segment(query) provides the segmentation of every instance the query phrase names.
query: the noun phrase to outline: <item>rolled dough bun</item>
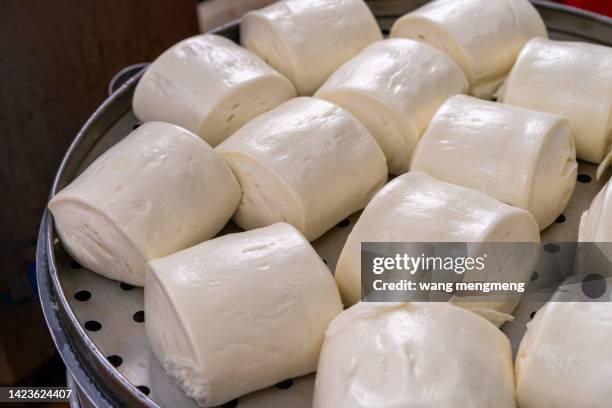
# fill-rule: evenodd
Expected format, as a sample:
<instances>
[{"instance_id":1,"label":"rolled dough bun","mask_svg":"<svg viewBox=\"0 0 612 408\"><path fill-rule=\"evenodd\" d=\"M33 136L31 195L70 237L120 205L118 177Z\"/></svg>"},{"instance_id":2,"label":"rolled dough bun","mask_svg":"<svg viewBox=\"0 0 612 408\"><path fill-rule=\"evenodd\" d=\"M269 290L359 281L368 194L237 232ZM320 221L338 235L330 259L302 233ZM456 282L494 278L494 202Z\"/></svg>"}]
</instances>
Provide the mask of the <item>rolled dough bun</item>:
<instances>
[{"instance_id":1,"label":"rolled dough bun","mask_svg":"<svg viewBox=\"0 0 612 408\"><path fill-rule=\"evenodd\" d=\"M609 181L598 193L593 200L588 210L583 212L580 222L578 237L577 260L575 264L575 271L578 273L591 273L596 270L598 273L609 277L612 263L612 191L611 182Z\"/></svg>"},{"instance_id":2,"label":"rolled dough bun","mask_svg":"<svg viewBox=\"0 0 612 408\"><path fill-rule=\"evenodd\" d=\"M595 163L600 163L612 147L612 48L600 45L577 42L555 41L542 38L536 38L529 41L520 54L514 67L500 93L501 102L547 112L557 113L567 118L574 133L578 158Z\"/></svg>"},{"instance_id":3,"label":"rolled dough bun","mask_svg":"<svg viewBox=\"0 0 612 408\"><path fill-rule=\"evenodd\" d=\"M606 408L610 406L612 369L612 350L609 339L612 335L612 309L609 302L550 302L538 311L533 320L527 324L527 330L522 340L516 357L515 368L517 400L521 408L542 408L573 407Z\"/></svg>"},{"instance_id":4,"label":"rolled dough bun","mask_svg":"<svg viewBox=\"0 0 612 408\"><path fill-rule=\"evenodd\" d=\"M491 98L512 67L521 49L530 38L537 36L547 37L545 25L535 8L526 0L435 0L403 16L392 25L391 37L410 38L427 43L445 52L462 68L470 83L470 93L476 97Z\"/></svg>"},{"instance_id":5,"label":"rolled dough bun","mask_svg":"<svg viewBox=\"0 0 612 408\"><path fill-rule=\"evenodd\" d=\"M193 134L177 126L160 122L148 122L139 127L93 162L85 171L53 197L49 204L60 239L67 252L82 265L103 276L139 286L144 284L146 262L151 259L167 255L213 237L229 220L240 200L241 190L229 168L210 146Z\"/></svg>"},{"instance_id":6,"label":"rolled dough bun","mask_svg":"<svg viewBox=\"0 0 612 408\"><path fill-rule=\"evenodd\" d=\"M321 353L315 385L313 408L389 408L393 407L412 408L463 407L478 408L516 408L515 402L511 347L508 339L497 327L475 314L447 303L359 303L339 315L329 326Z\"/></svg>"},{"instance_id":7,"label":"rolled dough bun","mask_svg":"<svg viewBox=\"0 0 612 408\"><path fill-rule=\"evenodd\" d=\"M373 43L338 69L332 75L317 92L315 96L334 103L350 112L364 124L375 138L385 154L390 173L401 174L408 171L410 158L413 149L438 107L450 96L467 91L468 84L462 71L448 56L428 45L407 39L390 39Z\"/></svg>"},{"instance_id":8,"label":"rolled dough bun","mask_svg":"<svg viewBox=\"0 0 612 408\"><path fill-rule=\"evenodd\" d=\"M181 126L195 133L214 147L249 120L296 96L295 90L289 81L267 65L258 57L226 38L217 35L205 34L186 39L174 45L158 57L146 70L139 82L134 93L133 102L134 113L142 121L164 121Z\"/></svg>"},{"instance_id":9,"label":"rolled dough bun","mask_svg":"<svg viewBox=\"0 0 612 408\"><path fill-rule=\"evenodd\" d=\"M595 197L588 210L582 214L579 231L579 241L584 242L612 242L612 183L609 181Z\"/></svg>"},{"instance_id":10,"label":"rolled dough bun","mask_svg":"<svg viewBox=\"0 0 612 408\"><path fill-rule=\"evenodd\" d=\"M567 206L576 183L577 167L573 137L568 122L560 116L482 100L468 96L458 95L445 102L435 115L415 150L410 169L427 173L440 180L475 189L503 202L527 210L533 214L542 230L551 224Z\"/></svg>"},{"instance_id":11,"label":"rolled dough bun","mask_svg":"<svg viewBox=\"0 0 612 408\"><path fill-rule=\"evenodd\" d=\"M349 215L361 209L386 181L387 173L385 158L377 143L362 124L346 111L328 102L316 98L303 97L292 100L246 124L217 148L217 152L227 161L242 187L244 194L234 218L238 225L247 230L264 226L280 221L288 222L300 230L311 242Z\"/></svg>"},{"instance_id":12,"label":"rolled dough bun","mask_svg":"<svg viewBox=\"0 0 612 408\"><path fill-rule=\"evenodd\" d=\"M253 391L273 385L281 381L315 371L325 331L330 321L343 310L331 272L310 245L295 228L285 223L278 223L261 229L222 236L166 257L149 262L145 294L146 332L153 351L166 370L191 397L204 407L216 406Z\"/></svg>"},{"instance_id":13,"label":"rolled dough bun","mask_svg":"<svg viewBox=\"0 0 612 408\"><path fill-rule=\"evenodd\" d=\"M351 232L340 255L335 272L335 278L346 306L353 304L361 299L361 242L432 242L501 243L506 242L539 243L539 231L536 221L527 211L507 205L475 190L439 181L421 172L410 172L396 178L383 187L367 206ZM499 270L491 271L489 275L477 277L484 281L528 282L538 255L536 244L527 246L510 245L497 248L500 257L504 260L498 264ZM490 304L471 305L465 299L457 305L497 310L509 314L520 300L520 292L515 295L509 294L507 301ZM463 281L472 280L478 276L465 272ZM493 254L489 254L488 262L496 266Z\"/></svg>"},{"instance_id":14,"label":"rolled dough bun","mask_svg":"<svg viewBox=\"0 0 612 408\"><path fill-rule=\"evenodd\" d=\"M334 70L372 42L382 39L382 34L376 20L363 0L282 0L264 8L247 13L241 20L241 44L259 56L293 82L299 95L306 96L313 95Z\"/></svg>"}]
</instances>

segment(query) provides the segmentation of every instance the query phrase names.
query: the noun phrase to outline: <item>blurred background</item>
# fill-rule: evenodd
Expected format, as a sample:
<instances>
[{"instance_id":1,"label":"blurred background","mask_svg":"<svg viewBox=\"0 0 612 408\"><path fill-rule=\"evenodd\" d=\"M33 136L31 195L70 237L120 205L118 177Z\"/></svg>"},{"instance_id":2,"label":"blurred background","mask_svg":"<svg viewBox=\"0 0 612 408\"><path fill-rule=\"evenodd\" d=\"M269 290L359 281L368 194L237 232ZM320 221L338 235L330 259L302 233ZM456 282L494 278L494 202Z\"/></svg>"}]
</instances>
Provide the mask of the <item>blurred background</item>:
<instances>
[{"instance_id":1,"label":"blurred background","mask_svg":"<svg viewBox=\"0 0 612 408\"><path fill-rule=\"evenodd\" d=\"M31 385L58 386L66 384L65 370L53 347L38 303L34 260L37 231L54 174L69 144L85 121L106 97L109 82L118 71L129 65L152 60L164 50L181 39L202 32L237 18L247 10L264 6L273 0L123 0L54 0L0 0L0 7L0 173L0 185L3 204L0 208L0 355L0 385ZM612 16L612 0L564 0L565 4L576 6Z\"/></svg>"}]
</instances>

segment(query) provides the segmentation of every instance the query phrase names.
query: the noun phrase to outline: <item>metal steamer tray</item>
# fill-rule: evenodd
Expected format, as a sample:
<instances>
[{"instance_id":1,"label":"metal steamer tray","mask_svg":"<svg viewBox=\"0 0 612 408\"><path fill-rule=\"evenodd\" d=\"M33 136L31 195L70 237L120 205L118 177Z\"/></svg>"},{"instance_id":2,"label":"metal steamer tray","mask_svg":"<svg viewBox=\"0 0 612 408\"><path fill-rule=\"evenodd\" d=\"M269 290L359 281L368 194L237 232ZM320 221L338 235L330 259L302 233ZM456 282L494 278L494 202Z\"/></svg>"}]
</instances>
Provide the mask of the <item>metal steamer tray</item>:
<instances>
[{"instance_id":1,"label":"metal steamer tray","mask_svg":"<svg viewBox=\"0 0 612 408\"><path fill-rule=\"evenodd\" d=\"M45 211L38 238L37 271L40 296L46 320L56 345L69 371L69 383L76 383L79 399L71 402L72 406L196 407L195 402L187 397L166 374L150 350L144 330L143 290L99 276L83 268L67 255L55 234L51 215ZM104 151L121 139L139 124L131 109L132 94L139 75L134 75L119 87L96 111L78 134L66 154L53 184L51 194L55 194ZM554 242L576 241L579 218L603 183L595 180L595 165L580 163L577 187L569 205L557 222L543 232L542 241L551 243L545 256L550 262L546 265L539 264L533 278L555 272L565 255ZM612 45L612 19L546 2L535 2L548 28L550 36L555 39L584 41ZM284 381L274 386L227 403L223 407L310 407L314 383L314 374ZM342 246L359 214L354 214L313 243L314 247L333 271ZM421 5L424 1L373 1L370 5L384 33L399 16ZM509 337L515 351L525 330L525 325L540 305L523 301L515 311L515 320L501 328ZM216 29L218 34L237 40L239 32L238 22ZM238 230L231 223L224 231ZM123 78L130 75L124 71Z\"/></svg>"}]
</instances>

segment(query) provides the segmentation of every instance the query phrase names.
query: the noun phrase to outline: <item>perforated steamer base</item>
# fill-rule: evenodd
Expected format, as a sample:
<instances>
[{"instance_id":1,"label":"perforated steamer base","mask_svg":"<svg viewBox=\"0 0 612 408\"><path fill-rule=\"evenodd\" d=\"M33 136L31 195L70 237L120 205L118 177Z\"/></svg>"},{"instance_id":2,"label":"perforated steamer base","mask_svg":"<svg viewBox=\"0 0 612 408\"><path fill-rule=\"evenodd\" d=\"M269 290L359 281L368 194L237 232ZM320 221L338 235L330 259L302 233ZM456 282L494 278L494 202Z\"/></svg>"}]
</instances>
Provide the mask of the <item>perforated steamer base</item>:
<instances>
[{"instance_id":1,"label":"perforated steamer base","mask_svg":"<svg viewBox=\"0 0 612 408\"><path fill-rule=\"evenodd\" d=\"M39 243L39 275L43 308L58 348L80 387L84 389L89 399L100 405L109 405L108 394L115 392L107 383L118 384L124 388L122 398L128 398L130 405L173 407L196 407L197 405L182 392L166 374L150 350L144 331L143 290L101 277L83 268L68 257L54 233L47 214L43 221ZM135 82L135 78L123 86L88 122L68 153L53 187L53 191L59 190L92 162L96 157L131 131L138 123L131 110L130 102ZM580 217L609 176L609 172L599 182L594 178L595 166L581 162L576 189L569 205L557 222L542 233L542 242L567 242L576 240ZM314 383L314 374L288 380L274 387L251 394L225 404L224 407L310 407ZM553 38L587 40L592 37L593 29L576 20L575 27L568 27L568 22L577 17L555 7L541 10L548 25ZM359 214L354 214L315 242L313 246L333 271L344 242ZM505 325L502 330L509 338L515 352L532 314L541 306L541 302L522 302L515 311L515 320ZM402 2L377 2L373 9L384 31L400 15L415 7L415 2ZM558 267L568 255L553 245L536 268L535 281L564 273ZM235 25L221 31L229 36L236 37ZM224 229L223 233L239 230L231 224ZM612 38L605 33L598 33L603 38ZM581 29L585 32L585 36L579 35Z\"/></svg>"}]
</instances>

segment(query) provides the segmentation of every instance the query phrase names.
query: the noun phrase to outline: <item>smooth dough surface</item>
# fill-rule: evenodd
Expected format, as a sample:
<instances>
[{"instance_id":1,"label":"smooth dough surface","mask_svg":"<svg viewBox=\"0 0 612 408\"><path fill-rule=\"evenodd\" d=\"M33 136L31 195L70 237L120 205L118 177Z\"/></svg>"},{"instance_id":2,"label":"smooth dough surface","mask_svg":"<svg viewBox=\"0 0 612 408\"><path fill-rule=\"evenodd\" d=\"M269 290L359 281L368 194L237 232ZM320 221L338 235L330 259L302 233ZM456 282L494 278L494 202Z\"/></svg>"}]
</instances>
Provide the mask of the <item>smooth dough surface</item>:
<instances>
[{"instance_id":1,"label":"smooth dough surface","mask_svg":"<svg viewBox=\"0 0 612 408\"><path fill-rule=\"evenodd\" d=\"M227 161L240 183L244 192L242 200L233 218L243 229L252 229L283 220L297 227L311 242L349 215L363 208L380 187L387 181L387 170L384 155L374 139L363 125L346 111L326 101L308 97L301 97L290 101L246 124L217 148L217 152Z\"/></svg>"},{"instance_id":2,"label":"smooth dough surface","mask_svg":"<svg viewBox=\"0 0 612 408\"><path fill-rule=\"evenodd\" d=\"M385 154L390 173L401 174L408 171L410 158L413 149L438 107L450 96L467 91L468 83L460 67L443 53L425 44L406 39L391 39L375 42L336 70L317 92L315 96L337 104L351 113L361 121L375 138Z\"/></svg>"},{"instance_id":3,"label":"smooth dough surface","mask_svg":"<svg viewBox=\"0 0 612 408\"><path fill-rule=\"evenodd\" d=\"M521 408L552 408L562 407L609 408L612 396L612 364L612 348L610 342L612 334L612 309L609 302L550 302L538 311L533 320L527 324L527 329L518 351L515 363L515 371L518 403Z\"/></svg>"},{"instance_id":4,"label":"smooth dough surface","mask_svg":"<svg viewBox=\"0 0 612 408\"><path fill-rule=\"evenodd\" d=\"M310 245L295 228L285 223L278 223L261 229L222 236L169 256L150 261L145 294L146 330L152 349L166 370L192 398L205 407L216 406L253 391L315 371L326 328L332 319L342 311L340 298L329 269Z\"/></svg>"},{"instance_id":5,"label":"smooth dough surface","mask_svg":"<svg viewBox=\"0 0 612 408\"><path fill-rule=\"evenodd\" d=\"M427 173L438 179L478 190L505 203L527 210L535 216L541 230L551 224L567 206L576 182L577 167L573 137L568 123L562 116L477 99L473 97L458 95L447 100L437 112L415 150L410 169Z\"/></svg>"},{"instance_id":6,"label":"smooth dough surface","mask_svg":"<svg viewBox=\"0 0 612 408\"><path fill-rule=\"evenodd\" d=\"M600 190L593 200L588 210L583 212L580 222L579 228L578 239L579 243L576 266L579 271L586 273L592 272L597 269L600 274L604 274L609 273L612 262L612 188L612 184L609 180L604 187Z\"/></svg>"},{"instance_id":7,"label":"smooth dough surface","mask_svg":"<svg viewBox=\"0 0 612 408\"><path fill-rule=\"evenodd\" d=\"M482 408L515 408L515 404L512 358L509 340L497 327L475 314L447 303L359 303L339 315L328 327L318 366L313 408L452 408L459 407Z\"/></svg>"},{"instance_id":8,"label":"smooth dough surface","mask_svg":"<svg viewBox=\"0 0 612 408\"><path fill-rule=\"evenodd\" d=\"M350 306L361 299L361 242L465 242L470 243L539 242L539 231L536 221L527 211L504 204L478 191L440 181L420 172L410 172L396 178L383 187L366 207L350 234L338 260L335 277L345 304ZM471 271L464 274L463 281L475 279L514 282L528 282L537 257L536 245L523 246L509 245L498 248L500 257L499 270L481 276L471 275ZM509 314L520 300L520 292L515 295L509 294L507 301L491 304L469 305L466 300L457 304L469 307L473 306L497 310ZM489 262L494 266L495 258L489 253Z\"/></svg>"},{"instance_id":9,"label":"smooth dough surface","mask_svg":"<svg viewBox=\"0 0 612 408\"><path fill-rule=\"evenodd\" d=\"M237 129L252 118L277 106L296 95L295 90L291 83L276 71L267 65L257 56L228 39L217 35L205 34L186 39L174 45L158 57L146 70L136 87L133 99L133 109L137 117L143 121L164 121L181 126L198 135L212 146L217 145Z\"/></svg>"},{"instance_id":10,"label":"smooth dough surface","mask_svg":"<svg viewBox=\"0 0 612 408\"><path fill-rule=\"evenodd\" d=\"M544 23L535 8L526 0L435 0L405 15L394 23L391 30L391 37L410 38L427 43L445 52L462 67L470 83L470 93L476 97L491 98L512 67L522 47L530 38L538 36L547 37L547 32Z\"/></svg>"},{"instance_id":11,"label":"smooth dough surface","mask_svg":"<svg viewBox=\"0 0 612 408\"><path fill-rule=\"evenodd\" d=\"M144 284L146 262L151 259L167 255L210 238L220 230L231 217L240 200L241 190L229 168L210 146L193 134L177 126L160 122L150 122L142 125L102 155L71 183L54 196L49 204L57 231L64 247L72 257L88 269L109 278L140 286Z\"/></svg>"},{"instance_id":12,"label":"smooth dough surface","mask_svg":"<svg viewBox=\"0 0 612 408\"><path fill-rule=\"evenodd\" d=\"M600 45L577 42L555 41L542 38L535 38L530 41L521 52L513 69L501 90L499 101L546 112L557 113L567 118L573 131L576 143L577 157L593 163L600 163L612 147L612 48Z\"/></svg>"},{"instance_id":13,"label":"smooth dough surface","mask_svg":"<svg viewBox=\"0 0 612 408\"><path fill-rule=\"evenodd\" d=\"M584 212L581 218L579 233L579 241L584 242L612 242L612 182L609 181L595 197L588 210Z\"/></svg>"},{"instance_id":14,"label":"smooth dough surface","mask_svg":"<svg viewBox=\"0 0 612 408\"><path fill-rule=\"evenodd\" d=\"M374 17L363 0L282 0L264 8L247 13L241 20L241 44L259 56L293 82L299 95L312 96L333 71L372 42L382 39L382 34Z\"/></svg>"}]
</instances>

